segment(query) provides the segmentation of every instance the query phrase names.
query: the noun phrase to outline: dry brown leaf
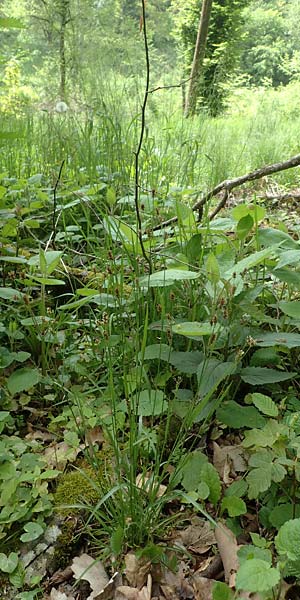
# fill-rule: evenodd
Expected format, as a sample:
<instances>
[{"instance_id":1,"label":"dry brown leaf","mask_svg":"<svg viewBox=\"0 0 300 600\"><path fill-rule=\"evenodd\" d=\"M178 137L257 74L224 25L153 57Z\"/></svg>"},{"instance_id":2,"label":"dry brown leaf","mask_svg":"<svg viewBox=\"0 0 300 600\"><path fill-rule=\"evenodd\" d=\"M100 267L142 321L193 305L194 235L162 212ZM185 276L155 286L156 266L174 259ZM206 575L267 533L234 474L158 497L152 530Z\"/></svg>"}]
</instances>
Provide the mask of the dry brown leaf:
<instances>
[{"instance_id":1,"label":"dry brown leaf","mask_svg":"<svg viewBox=\"0 0 300 600\"><path fill-rule=\"evenodd\" d=\"M95 562L93 558L86 554L82 554L82 555L74 558L71 567L74 574L74 578L77 580L82 579L88 581L92 589L91 595L86 600L94 600L103 598L103 593L105 588L109 582L109 578L104 568L103 564L99 561Z\"/></svg>"},{"instance_id":2,"label":"dry brown leaf","mask_svg":"<svg viewBox=\"0 0 300 600\"><path fill-rule=\"evenodd\" d=\"M147 581L147 585L143 587L140 590L136 588L128 586L120 586L116 589L115 600L151 600L152 584L152 579L150 574L148 574Z\"/></svg>"},{"instance_id":3,"label":"dry brown leaf","mask_svg":"<svg viewBox=\"0 0 300 600\"><path fill-rule=\"evenodd\" d=\"M147 474L146 475L141 473L137 475L136 480L136 485L138 488L148 492L149 491L156 485L152 478L152 476ZM157 498L162 497L165 493L167 489L167 486L160 484L157 490L156 496Z\"/></svg>"},{"instance_id":4,"label":"dry brown leaf","mask_svg":"<svg viewBox=\"0 0 300 600\"><path fill-rule=\"evenodd\" d=\"M62 441L64 442L59 442L53 445L48 446L44 451L43 456L47 463L49 467L55 467L53 468L63 469L68 461L73 462L81 451L85 446L82 444L76 449L70 446L66 442Z\"/></svg>"},{"instance_id":5,"label":"dry brown leaf","mask_svg":"<svg viewBox=\"0 0 300 600\"><path fill-rule=\"evenodd\" d=\"M163 594L167 600L181 600L181 598L190 598L189 594L193 591L192 590L187 581L186 576L188 569L187 565L182 561L178 564L178 568L176 573L166 568L163 571L160 584L160 588Z\"/></svg>"},{"instance_id":6,"label":"dry brown leaf","mask_svg":"<svg viewBox=\"0 0 300 600\"><path fill-rule=\"evenodd\" d=\"M239 547L236 539L234 535L226 526L222 524L218 524L215 529L215 536L220 554L223 564L225 577L225 581L229 584L230 587L235 587L235 582L236 572L239 566L237 554Z\"/></svg>"},{"instance_id":7,"label":"dry brown leaf","mask_svg":"<svg viewBox=\"0 0 300 600\"><path fill-rule=\"evenodd\" d=\"M214 583L214 580L199 576L195 573L192 578L192 583L194 591L194 600L212 600L212 591Z\"/></svg>"},{"instance_id":8,"label":"dry brown leaf","mask_svg":"<svg viewBox=\"0 0 300 600\"><path fill-rule=\"evenodd\" d=\"M85 434L85 443L88 445L93 445L98 442L103 443L105 440L102 428L99 426L94 426L96 427L87 430Z\"/></svg>"},{"instance_id":9,"label":"dry brown leaf","mask_svg":"<svg viewBox=\"0 0 300 600\"><path fill-rule=\"evenodd\" d=\"M50 595L50 600L75 600L74 596L68 595L65 594L65 593L58 590L54 588L52 588Z\"/></svg>"},{"instance_id":10,"label":"dry brown leaf","mask_svg":"<svg viewBox=\"0 0 300 600\"><path fill-rule=\"evenodd\" d=\"M129 552L125 557L125 565L126 567L125 572L126 578L129 584L134 588L142 588L147 581L147 577L150 571L151 567L151 562L143 558L138 559L133 552Z\"/></svg>"},{"instance_id":11,"label":"dry brown leaf","mask_svg":"<svg viewBox=\"0 0 300 600\"><path fill-rule=\"evenodd\" d=\"M219 474L224 483L228 485L238 472L245 472L247 468L246 461L244 457L245 453L244 449L240 445L224 446L220 447L216 442L213 442L213 463Z\"/></svg>"},{"instance_id":12,"label":"dry brown leaf","mask_svg":"<svg viewBox=\"0 0 300 600\"><path fill-rule=\"evenodd\" d=\"M199 517L195 517L191 520L191 524L183 530L179 532L178 538L177 536L174 542L182 545L192 552L198 554L202 554L206 553L215 542L216 542L214 532L210 524L207 520L201 519Z\"/></svg>"},{"instance_id":13,"label":"dry brown leaf","mask_svg":"<svg viewBox=\"0 0 300 600\"><path fill-rule=\"evenodd\" d=\"M32 429L25 437L26 439L31 440L40 440L44 442L49 442L54 440L56 436L55 435L45 431L37 430L33 431Z\"/></svg>"}]
</instances>

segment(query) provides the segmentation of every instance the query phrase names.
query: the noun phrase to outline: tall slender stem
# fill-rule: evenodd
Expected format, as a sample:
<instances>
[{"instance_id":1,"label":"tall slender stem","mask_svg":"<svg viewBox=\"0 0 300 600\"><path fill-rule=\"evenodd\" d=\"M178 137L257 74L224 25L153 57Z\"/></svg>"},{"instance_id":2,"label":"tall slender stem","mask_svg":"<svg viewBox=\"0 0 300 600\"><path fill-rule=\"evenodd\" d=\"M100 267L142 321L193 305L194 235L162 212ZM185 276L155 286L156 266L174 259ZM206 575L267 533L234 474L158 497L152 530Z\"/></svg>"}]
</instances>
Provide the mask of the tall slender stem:
<instances>
[{"instance_id":1,"label":"tall slender stem","mask_svg":"<svg viewBox=\"0 0 300 600\"><path fill-rule=\"evenodd\" d=\"M147 34L146 13L146 0L141 0L142 4L142 25L144 42L146 65L146 78L144 96L141 111L141 124L140 135L137 149L135 153L135 192L134 196L138 230L137 234L143 255L149 266L150 272L152 272L152 263L150 257L146 254L142 233L142 224L139 206L140 184L140 168L139 161L145 132L146 114L146 110L149 92L150 92L150 67L149 50Z\"/></svg>"}]
</instances>

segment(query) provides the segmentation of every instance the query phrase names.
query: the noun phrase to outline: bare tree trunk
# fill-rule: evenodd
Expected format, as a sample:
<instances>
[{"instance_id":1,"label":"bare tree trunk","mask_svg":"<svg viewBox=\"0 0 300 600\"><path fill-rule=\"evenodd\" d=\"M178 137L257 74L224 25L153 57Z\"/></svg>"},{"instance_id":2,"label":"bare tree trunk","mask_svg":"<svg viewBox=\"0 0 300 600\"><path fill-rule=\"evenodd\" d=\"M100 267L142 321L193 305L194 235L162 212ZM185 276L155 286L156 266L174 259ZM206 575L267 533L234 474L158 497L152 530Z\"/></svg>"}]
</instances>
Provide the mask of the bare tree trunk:
<instances>
[{"instance_id":1,"label":"bare tree trunk","mask_svg":"<svg viewBox=\"0 0 300 600\"><path fill-rule=\"evenodd\" d=\"M69 21L69 8L70 0L60 0L60 15L61 19L60 28L59 47L60 69L60 81L59 92L60 100L65 102L66 98L66 46L65 39L66 27Z\"/></svg>"},{"instance_id":2,"label":"bare tree trunk","mask_svg":"<svg viewBox=\"0 0 300 600\"><path fill-rule=\"evenodd\" d=\"M213 0L203 0L200 18L194 55L191 71L190 82L185 104L185 109L184 113L186 117L194 115L196 107L199 87L199 82L204 59L210 19Z\"/></svg>"}]
</instances>

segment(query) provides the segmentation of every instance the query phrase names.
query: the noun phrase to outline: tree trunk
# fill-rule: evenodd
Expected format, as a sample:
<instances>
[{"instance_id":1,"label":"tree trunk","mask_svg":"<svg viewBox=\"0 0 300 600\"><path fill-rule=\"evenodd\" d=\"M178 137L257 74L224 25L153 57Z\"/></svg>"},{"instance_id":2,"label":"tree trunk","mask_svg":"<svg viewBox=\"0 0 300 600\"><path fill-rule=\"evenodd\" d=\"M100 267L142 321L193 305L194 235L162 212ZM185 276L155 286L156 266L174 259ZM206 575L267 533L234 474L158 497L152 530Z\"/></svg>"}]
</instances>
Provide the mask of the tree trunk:
<instances>
[{"instance_id":1,"label":"tree trunk","mask_svg":"<svg viewBox=\"0 0 300 600\"><path fill-rule=\"evenodd\" d=\"M60 14L61 20L60 27L59 48L60 70L60 81L59 92L60 100L64 102L66 101L66 50L65 37L66 27L69 20L69 8L70 0L60 0Z\"/></svg>"},{"instance_id":2,"label":"tree trunk","mask_svg":"<svg viewBox=\"0 0 300 600\"><path fill-rule=\"evenodd\" d=\"M195 48L193 61L191 71L188 93L187 94L184 113L187 118L195 114L196 107L199 90L199 82L204 59L210 19L213 0L203 0Z\"/></svg>"}]
</instances>

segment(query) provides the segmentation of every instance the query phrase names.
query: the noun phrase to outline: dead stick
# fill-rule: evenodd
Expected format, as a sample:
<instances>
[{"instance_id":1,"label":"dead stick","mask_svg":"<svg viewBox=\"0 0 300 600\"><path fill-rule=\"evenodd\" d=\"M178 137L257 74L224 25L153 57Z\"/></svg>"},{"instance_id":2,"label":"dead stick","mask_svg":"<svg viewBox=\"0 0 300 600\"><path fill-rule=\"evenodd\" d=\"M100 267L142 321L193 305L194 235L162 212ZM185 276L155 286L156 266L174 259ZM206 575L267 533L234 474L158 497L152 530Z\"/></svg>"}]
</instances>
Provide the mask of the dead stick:
<instances>
[{"instance_id":1,"label":"dead stick","mask_svg":"<svg viewBox=\"0 0 300 600\"><path fill-rule=\"evenodd\" d=\"M212 198L224 190L224 195L221 201L210 217L211 220L225 205L229 194L231 190L249 181L254 181L266 176L292 168L300 165L300 154L298 154L286 161L265 166L242 176L232 179L225 180L216 186L206 194L192 206L192 211L200 211L205 204ZM153 231L161 229L178 222L178 217L175 216L163 222L152 229Z\"/></svg>"}]
</instances>

